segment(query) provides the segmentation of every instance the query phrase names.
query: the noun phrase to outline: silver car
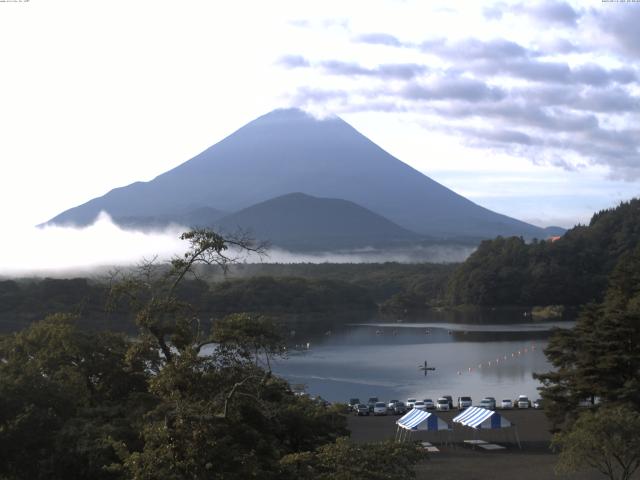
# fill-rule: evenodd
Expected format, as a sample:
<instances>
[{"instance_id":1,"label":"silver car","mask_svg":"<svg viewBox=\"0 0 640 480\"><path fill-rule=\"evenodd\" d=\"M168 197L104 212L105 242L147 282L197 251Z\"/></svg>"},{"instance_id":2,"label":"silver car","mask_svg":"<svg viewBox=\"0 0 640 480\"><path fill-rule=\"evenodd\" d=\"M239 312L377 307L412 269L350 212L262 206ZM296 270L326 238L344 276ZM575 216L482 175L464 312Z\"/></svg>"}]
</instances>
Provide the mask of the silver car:
<instances>
[{"instance_id":1,"label":"silver car","mask_svg":"<svg viewBox=\"0 0 640 480\"><path fill-rule=\"evenodd\" d=\"M443 397L444 398L439 398L436 403L436 410L441 411L449 411L450 409L449 401L448 399Z\"/></svg>"},{"instance_id":2,"label":"silver car","mask_svg":"<svg viewBox=\"0 0 640 480\"><path fill-rule=\"evenodd\" d=\"M496 404L495 399L490 398L486 398L482 399L479 405L480 407L485 408L489 410L495 410L496 406Z\"/></svg>"},{"instance_id":3,"label":"silver car","mask_svg":"<svg viewBox=\"0 0 640 480\"><path fill-rule=\"evenodd\" d=\"M387 415L387 406L388 405L383 402L376 402L374 405L373 412L374 416L381 415Z\"/></svg>"},{"instance_id":4,"label":"silver car","mask_svg":"<svg viewBox=\"0 0 640 480\"><path fill-rule=\"evenodd\" d=\"M426 405L424 401L416 401L414 404L414 409L421 410L426 410Z\"/></svg>"}]
</instances>

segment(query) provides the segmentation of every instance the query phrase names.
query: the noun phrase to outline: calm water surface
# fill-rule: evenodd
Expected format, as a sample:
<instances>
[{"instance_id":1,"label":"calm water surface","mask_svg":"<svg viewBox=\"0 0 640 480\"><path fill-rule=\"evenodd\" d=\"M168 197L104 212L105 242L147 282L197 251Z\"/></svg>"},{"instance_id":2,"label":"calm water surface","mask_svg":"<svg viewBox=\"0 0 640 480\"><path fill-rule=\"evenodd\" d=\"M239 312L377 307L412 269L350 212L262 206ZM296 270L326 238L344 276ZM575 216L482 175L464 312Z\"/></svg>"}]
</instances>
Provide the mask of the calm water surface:
<instances>
[{"instance_id":1,"label":"calm water surface","mask_svg":"<svg viewBox=\"0 0 640 480\"><path fill-rule=\"evenodd\" d=\"M540 397L537 391L539 383L532 378L532 372L546 372L550 369L543 352L548 340L550 329L554 326L570 327L574 324L568 322L548 323L478 325L427 321L419 323L375 323L348 325L316 336L307 336L297 333L294 338L306 348L307 341L310 348L289 353L288 359L277 360L274 371L294 384L304 384L310 394L317 395L332 401L345 401L355 396L364 401L374 395L385 401L394 398L405 400L410 397L435 399L443 395L461 396L470 394L476 404L483 396L492 396L499 400L523 394L533 399ZM426 361L436 369L425 375L419 368Z\"/></svg>"}]
</instances>

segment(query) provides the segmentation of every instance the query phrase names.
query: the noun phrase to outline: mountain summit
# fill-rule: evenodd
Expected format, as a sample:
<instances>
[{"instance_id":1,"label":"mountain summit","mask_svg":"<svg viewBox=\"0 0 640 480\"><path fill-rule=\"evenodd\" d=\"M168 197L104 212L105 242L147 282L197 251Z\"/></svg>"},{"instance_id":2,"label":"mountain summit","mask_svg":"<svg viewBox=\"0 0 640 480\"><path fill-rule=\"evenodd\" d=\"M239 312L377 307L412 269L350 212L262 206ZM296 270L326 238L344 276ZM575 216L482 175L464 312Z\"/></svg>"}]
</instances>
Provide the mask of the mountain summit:
<instances>
[{"instance_id":1,"label":"mountain summit","mask_svg":"<svg viewBox=\"0 0 640 480\"><path fill-rule=\"evenodd\" d=\"M543 229L486 209L457 194L392 156L339 118L317 119L298 109L278 109L258 118L188 161L148 182L138 182L111 191L103 196L68 210L51 219L48 223L80 225L90 224L102 210L108 212L117 223L123 217L166 218L186 215L191 209L208 208L226 212L235 212L282 195L299 192L316 197L347 200L367 209L408 230L424 235L443 239L464 238L474 239L513 235L543 238L547 236Z\"/></svg>"}]
</instances>

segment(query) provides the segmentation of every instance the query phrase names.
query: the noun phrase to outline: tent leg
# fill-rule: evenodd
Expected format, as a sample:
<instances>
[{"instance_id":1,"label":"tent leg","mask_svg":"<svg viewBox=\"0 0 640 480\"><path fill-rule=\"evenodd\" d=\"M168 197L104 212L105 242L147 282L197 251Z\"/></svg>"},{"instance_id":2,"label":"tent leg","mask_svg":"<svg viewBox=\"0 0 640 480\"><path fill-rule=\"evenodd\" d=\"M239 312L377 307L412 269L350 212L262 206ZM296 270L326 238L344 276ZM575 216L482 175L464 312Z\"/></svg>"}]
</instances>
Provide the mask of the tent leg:
<instances>
[{"instance_id":1,"label":"tent leg","mask_svg":"<svg viewBox=\"0 0 640 480\"><path fill-rule=\"evenodd\" d=\"M519 437L518 432L517 425L514 429L515 434L518 446L521 451L522 449L522 448Z\"/></svg>"}]
</instances>

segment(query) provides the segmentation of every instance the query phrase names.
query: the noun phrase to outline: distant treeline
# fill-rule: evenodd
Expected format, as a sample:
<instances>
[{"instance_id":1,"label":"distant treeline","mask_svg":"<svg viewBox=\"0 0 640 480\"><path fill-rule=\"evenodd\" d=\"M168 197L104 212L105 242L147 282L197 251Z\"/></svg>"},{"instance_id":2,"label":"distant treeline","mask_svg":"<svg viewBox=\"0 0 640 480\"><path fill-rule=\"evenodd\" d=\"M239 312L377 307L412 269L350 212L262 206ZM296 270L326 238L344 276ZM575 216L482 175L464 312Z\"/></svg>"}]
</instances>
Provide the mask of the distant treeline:
<instances>
[{"instance_id":1,"label":"distant treeline","mask_svg":"<svg viewBox=\"0 0 640 480\"><path fill-rule=\"evenodd\" d=\"M200 279L186 281L181 284L178 295L181 300L193 306L195 314L207 320L236 312L253 312L286 318L294 314L297 320L307 315L311 318L326 316L338 317L346 312L368 312L373 315L379 308L385 309L398 303L398 299L407 299L424 307L431 301L442 297L453 266L434 264L406 265L394 263L380 264L292 264L234 265L226 277L211 270L204 271ZM94 328L127 331L132 328L133 322L127 305L122 302L110 303L108 281L84 278L64 279L45 279L0 280L0 331L18 330L57 311L78 314L83 325Z\"/></svg>"},{"instance_id":2,"label":"distant treeline","mask_svg":"<svg viewBox=\"0 0 640 480\"><path fill-rule=\"evenodd\" d=\"M577 226L555 241L535 241L527 244L522 238L499 238L482 242L479 247L452 275L447 291L446 300L449 305L474 305L485 306L508 305L578 305L602 301L610 274L623 255L633 251L640 241L640 200L635 199L620 204L617 208L601 211L593 216L588 226Z\"/></svg>"}]
</instances>

